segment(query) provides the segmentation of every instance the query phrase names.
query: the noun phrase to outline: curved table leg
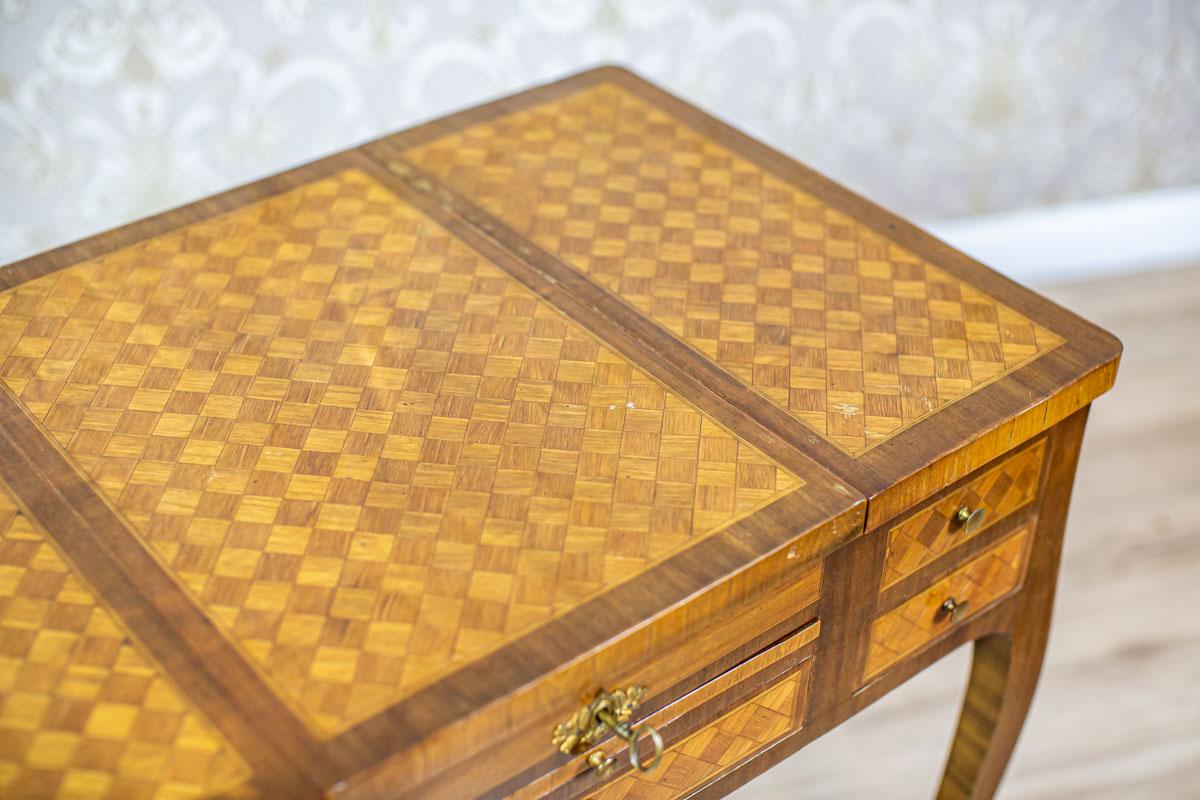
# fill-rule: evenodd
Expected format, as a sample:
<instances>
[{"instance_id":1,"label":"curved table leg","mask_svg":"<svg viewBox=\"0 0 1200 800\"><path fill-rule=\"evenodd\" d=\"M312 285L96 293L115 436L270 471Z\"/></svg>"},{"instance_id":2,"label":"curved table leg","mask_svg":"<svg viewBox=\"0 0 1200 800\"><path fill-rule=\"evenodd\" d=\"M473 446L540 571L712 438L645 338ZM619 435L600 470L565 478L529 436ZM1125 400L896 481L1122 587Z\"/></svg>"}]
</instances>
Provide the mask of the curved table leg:
<instances>
[{"instance_id":1,"label":"curved table leg","mask_svg":"<svg viewBox=\"0 0 1200 800\"><path fill-rule=\"evenodd\" d=\"M938 796L939 800L956 800L960 798L989 798L993 796L1014 748L1032 699L1042 660L1045 636L1038 642L1016 642L1009 633L995 633L976 641L969 685Z\"/></svg>"},{"instance_id":2,"label":"curved table leg","mask_svg":"<svg viewBox=\"0 0 1200 800\"><path fill-rule=\"evenodd\" d=\"M971 675L957 729L938 794L939 800L991 798L995 793L1021 731L1039 677L1048 636L1067 510L1087 412L1084 408L1059 424L1054 436L1039 519L1022 591L1013 601L1015 606L1009 630L984 636L975 642Z\"/></svg>"}]
</instances>

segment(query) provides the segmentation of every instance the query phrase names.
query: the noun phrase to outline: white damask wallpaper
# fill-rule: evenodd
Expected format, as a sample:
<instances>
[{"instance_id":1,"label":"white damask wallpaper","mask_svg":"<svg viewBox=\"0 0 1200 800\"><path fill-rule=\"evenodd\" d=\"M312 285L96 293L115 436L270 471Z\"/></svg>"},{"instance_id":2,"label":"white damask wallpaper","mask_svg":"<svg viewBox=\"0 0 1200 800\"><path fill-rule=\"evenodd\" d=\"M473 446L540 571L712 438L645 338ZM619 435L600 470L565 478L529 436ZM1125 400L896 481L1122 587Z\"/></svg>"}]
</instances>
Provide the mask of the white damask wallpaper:
<instances>
[{"instance_id":1,"label":"white damask wallpaper","mask_svg":"<svg viewBox=\"0 0 1200 800\"><path fill-rule=\"evenodd\" d=\"M559 0L0 0L0 263L205 195L468 104L602 62L621 62L902 213L928 220L1200 182L1200 2L1190 0Z\"/></svg>"}]
</instances>

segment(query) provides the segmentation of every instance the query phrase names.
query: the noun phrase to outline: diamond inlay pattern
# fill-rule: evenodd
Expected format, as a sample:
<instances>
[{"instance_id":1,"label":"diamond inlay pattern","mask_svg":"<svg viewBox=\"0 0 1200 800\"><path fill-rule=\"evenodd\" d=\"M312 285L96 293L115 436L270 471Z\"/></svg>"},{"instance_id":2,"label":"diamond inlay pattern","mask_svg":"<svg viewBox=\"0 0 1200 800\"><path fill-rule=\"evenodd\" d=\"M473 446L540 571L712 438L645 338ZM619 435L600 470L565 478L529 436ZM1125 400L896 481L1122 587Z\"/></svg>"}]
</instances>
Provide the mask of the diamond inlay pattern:
<instances>
[{"instance_id":1,"label":"diamond inlay pattern","mask_svg":"<svg viewBox=\"0 0 1200 800\"><path fill-rule=\"evenodd\" d=\"M595 800L668 800L679 797L700 786L791 731L795 724L798 700L809 671L805 670L787 678L713 723L668 749L656 770L646 773L632 771L602 786L594 796Z\"/></svg>"},{"instance_id":2,"label":"diamond inlay pattern","mask_svg":"<svg viewBox=\"0 0 1200 800\"><path fill-rule=\"evenodd\" d=\"M1021 576L1027 539L1033 523L1028 523L1015 533L966 565L911 599L875 620L872 626L865 673L869 677L893 664L949 629L952 623L941 607L945 600L952 597L957 601L970 603L968 613L973 615L1017 586Z\"/></svg>"},{"instance_id":3,"label":"diamond inlay pattern","mask_svg":"<svg viewBox=\"0 0 1200 800\"><path fill-rule=\"evenodd\" d=\"M1030 502L1035 498L1045 453L1045 438L1036 444L1008 458L1002 463L928 508L903 521L892 528L882 574L882 588L886 588ZM955 513L964 506L972 510L982 508L986 511L985 524L969 535L954 520Z\"/></svg>"},{"instance_id":4,"label":"diamond inlay pattern","mask_svg":"<svg viewBox=\"0 0 1200 800\"><path fill-rule=\"evenodd\" d=\"M249 778L249 769L131 641L115 619L26 516L0 490L0 796L15 798L110 798L122 800L197 797L231 789Z\"/></svg>"},{"instance_id":5,"label":"diamond inlay pattern","mask_svg":"<svg viewBox=\"0 0 1200 800\"><path fill-rule=\"evenodd\" d=\"M329 736L461 663L485 653L802 483L632 365L368 176L353 170L27 283L0 296L0 378L108 496L170 570L318 731Z\"/></svg>"},{"instance_id":6,"label":"diamond inlay pattern","mask_svg":"<svg viewBox=\"0 0 1200 800\"><path fill-rule=\"evenodd\" d=\"M456 132L406 152L407 159L588 275L847 452L855 455L978 387L1013 370L1063 342L1055 334L712 141L618 86L605 83Z\"/></svg>"}]
</instances>

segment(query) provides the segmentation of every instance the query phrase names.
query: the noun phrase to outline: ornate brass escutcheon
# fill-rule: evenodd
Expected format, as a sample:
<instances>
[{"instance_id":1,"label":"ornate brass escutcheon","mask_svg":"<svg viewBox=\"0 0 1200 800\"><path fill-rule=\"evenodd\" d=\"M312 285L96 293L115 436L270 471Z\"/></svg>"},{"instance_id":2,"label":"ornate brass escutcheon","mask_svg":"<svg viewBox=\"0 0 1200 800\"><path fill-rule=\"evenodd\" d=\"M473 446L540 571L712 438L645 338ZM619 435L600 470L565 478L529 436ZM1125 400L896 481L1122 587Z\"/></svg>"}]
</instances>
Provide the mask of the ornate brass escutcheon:
<instances>
[{"instance_id":1,"label":"ornate brass escutcheon","mask_svg":"<svg viewBox=\"0 0 1200 800\"><path fill-rule=\"evenodd\" d=\"M631 726L628 721L646 690L642 685L611 691L599 690L594 699L568 720L555 726L551 742L564 753L579 753L611 733L626 741L628 745L630 763L640 771L647 772L655 768L661 759L663 748L662 738L654 728L646 724ZM615 759L598 750L589 754L587 761L597 772L601 778L607 777L615 769ZM642 760L636 743L644 737L649 737L654 748L652 759L647 762Z\"/></svg>"}]
</instances>

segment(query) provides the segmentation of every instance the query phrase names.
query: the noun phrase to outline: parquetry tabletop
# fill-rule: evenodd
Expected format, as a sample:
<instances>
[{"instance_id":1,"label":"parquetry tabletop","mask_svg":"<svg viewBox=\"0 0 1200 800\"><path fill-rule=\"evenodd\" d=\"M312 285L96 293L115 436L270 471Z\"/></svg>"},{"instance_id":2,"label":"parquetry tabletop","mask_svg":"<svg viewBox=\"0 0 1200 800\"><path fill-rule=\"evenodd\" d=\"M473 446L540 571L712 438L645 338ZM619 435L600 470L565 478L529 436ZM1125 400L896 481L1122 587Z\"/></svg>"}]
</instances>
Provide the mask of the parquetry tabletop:
<instances>
[{"instance_id":1,"label":"parquetry tabletop","mask_svg":"<svg viewBox=\"0 0 1200 800\"><path fill-rule=\"evenodd\" d=\"M995 518L1026 513L1062 455L1046 434L1112 384L1119 347L1111 337L828 181L620 69L602 68L413 129L0 270L0 795L33 797L350 796L388 796L400 783L430 797L488 789L481 772L501 762L496 793L543 786L571 795L577 762L548 748L549 730L597 687L643 683L672 745L663 772L706 783L801 724L819 601L839 574L821 559L887 525L887 568L862 586L862 597L904 593L962 543L951 528L958 502L982 503ZM934 635L924 607L941 587L963 585L993 603L1020 582L1031 537L996 524L970 547L996 548L875 622L867 675L883 671ZM712 727L692 730L662 709L696 689ZM608 785L603 796L676 796L659 780L630 775ZM1039 441L950 496L936 493L1037 436ZM790 634L788 656L747 662L722 683L705 683ZM933 495L942 501L891 525L905 509Z\"/></svg>"}]
</instances>

